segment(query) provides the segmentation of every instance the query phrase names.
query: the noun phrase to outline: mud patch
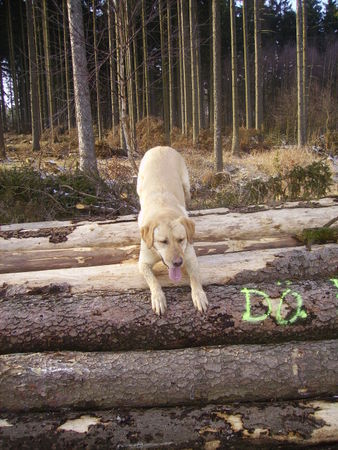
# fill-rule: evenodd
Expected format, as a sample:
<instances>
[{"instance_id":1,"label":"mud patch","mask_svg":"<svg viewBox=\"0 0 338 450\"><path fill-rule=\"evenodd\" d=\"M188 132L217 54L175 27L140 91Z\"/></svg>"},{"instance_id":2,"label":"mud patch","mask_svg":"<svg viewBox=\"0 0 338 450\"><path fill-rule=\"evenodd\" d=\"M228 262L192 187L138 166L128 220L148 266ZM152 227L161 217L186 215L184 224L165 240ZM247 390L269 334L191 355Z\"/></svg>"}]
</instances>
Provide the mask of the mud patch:
<instances>
[{"instance_id":1,"label":"mud patch","mask_svg":"<svg viewBox=\"0 0 338 450\"><path fill-rule=\"evenodd\" d=\"M52 228L47 228L36 230L23 230L25 229L16 230L0 231L0 237L6 240L13 239L38 238L44 237L49 238L49 242L54 243L59 243L64 242L68 240L67 236L75 230L76 226L70 226L66 227Z\"/></svg>"}]
</instances>

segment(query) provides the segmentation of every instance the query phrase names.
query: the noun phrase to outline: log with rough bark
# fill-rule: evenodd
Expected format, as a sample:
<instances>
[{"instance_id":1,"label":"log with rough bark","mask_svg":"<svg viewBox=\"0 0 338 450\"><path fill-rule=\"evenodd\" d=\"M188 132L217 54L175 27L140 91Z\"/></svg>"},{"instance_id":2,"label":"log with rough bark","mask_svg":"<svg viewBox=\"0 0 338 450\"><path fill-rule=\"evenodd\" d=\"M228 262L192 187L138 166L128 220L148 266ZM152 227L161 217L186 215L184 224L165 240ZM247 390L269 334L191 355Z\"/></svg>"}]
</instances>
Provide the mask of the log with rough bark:
<instances>
[{"instance_id":1,"label":"log with rough bark","mask_svg":"<svg viewBox=\"0 0 338 450\"><path fill-rule=\"evenodd\" d=\"M325 199L316 207L303 207L299 203L293 204L288 204L283 208L258 211L242 213L232 213L225 209L191 213L196 223L196 242L221 242L227 240L255 240L259 238L282 238L300 233L305 228L312 228L322 226L330 220L338 215L338 204L332 199ZM101 247L126 246L139 244L140 236L135 215L110 221L70 223L54 222L47 224L27 224L2 226L0 232L0 243L1 251L5 252L82 247Z\"/></svg>"},{"instance_id":2,"label":"log with rough bark","mask_svg":"<svg viewBox=\"0 0 338 450\"><path fill-rule=\"evenodd\" d=\"M80 294L72 294L67 286L49 286L39 292L11 295L7 289L2 289L0 301L0 353L68 350L89 351L114 351L144 349L166 349L227 344L268 343L303 339L314 340L335 338L338 334L338 322L336 310L338 289L338 280L325 280L279 283L246 284L241 286L221 286L213 285L205 288L211 305L204 316L193 309L189 288L169 288L165 290L169 308L164 316L159 317L152 313L149 292L131 291L127 293L110 293L97 291Z\"/></svg>"},{"instance_id":3,"label":"log with rough bark","mask_svg":"<svg viewBox=\"0 0 338 450\"><path fill-rule=\"evenodd\" d=\"M12 414L0 414L0 450L15 450L23 448L33 448L37 450L45 450L46 448L79 450L85 448L101 449L112 448L136 448L178 449L189 448L199 449L254 448L267 449L284 444L288 449L309 446L325 445L327 449L333 449L338 440L338 403L318 400L314 401L269 403L234 405L209 405L201 408L183 407L140 409L118 409L103 411L60 412Z\"/></svg>"},{"instance_id":4,"label":"log with rough bark","mask_svg":"<svg viewBox=\"0 0 338 450\"><path fill-rule=\"evenodd\" d=\"M336 275L338 266L338 247L335 243L318 246L313 246L310 252L305 247L256 250L222 254L213 254L199 257L199 263L203 285L218 284L218 285L268 282L280 280L328 278ZM26 272L0 274L0 285L12 287L12 291L21 293L40 290L51 284L63 285L67 284L72 293L87 292L93 290L100 290L108 292L125 292L131 289L149 289L143 277L139 272L135 259L124 263L89 267L75 267L63 269L45 270ZM162 286L174 286L173 282L169 279L167 270L162 263L158 263L154 269ZM184 275L178 285L189 285L188 277Z\"/></svg>"},{"instance_id":5,"label":"log with rough bark","mask_svg":"<svg viewBox=\"0 0 338 450\"><path fill-rule=\"evenodd\" d=\"M98 352L87 353L72 352L12 354L0 356L0 411L59 410L63 408L82 409L106 409L116 407L145 407L170 406L243 401L268 401L280 399L295 399L335 395L338 382L338 340L328 340L316 342L294 342L270 345L243 345L189 348L162 351Z\"/></svg>"}]
</instances>

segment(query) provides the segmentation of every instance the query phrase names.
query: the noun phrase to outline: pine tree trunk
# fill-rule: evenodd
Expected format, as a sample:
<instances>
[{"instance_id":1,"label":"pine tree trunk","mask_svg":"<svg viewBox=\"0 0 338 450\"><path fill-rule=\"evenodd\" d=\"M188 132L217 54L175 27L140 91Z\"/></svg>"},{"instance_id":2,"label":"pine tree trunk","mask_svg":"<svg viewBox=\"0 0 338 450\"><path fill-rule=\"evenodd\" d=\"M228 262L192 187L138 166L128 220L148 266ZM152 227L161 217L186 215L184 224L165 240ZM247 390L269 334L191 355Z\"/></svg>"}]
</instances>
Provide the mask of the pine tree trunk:
<instances>
[{"instance_id":1,"label":"pine tree trunk","mask_svg":"<svg viewBox=\"0 0 338 450\"><path fill-rule=\"evenodd\" d=\"M76 0L67 0L70 36L73 68L74 94L77 126L78 132L79 147L80 165L79 163L80 170L89 174L97 175L97 166L94 145L94 141L88 81L89 79L85 47L85 39L84 35L82 11L81 3Z\"/></svg>"},{"instance_id":2,"label":"pine tree trunk","mask_svg":"<svg viewBox=\"0 0 338 450\"><path fill-rule=\"evenodd\" d=\"M198 138L199 131L198 126L198 110L197 87L196 59L196 48L197 44L196 39L196 7L195 0L189 0L189 14L190 36L190 56L191 60L190 64L191 72L191 82L192 90L191 88L192 104L192 123L193 141L193 145L196 145Z\"/></svg>"},{"instance_id":3,"label":"pine tree trunk","mask_svg":"<svg viewBox=\"0 0 338 450\"><path fill-rule=\"evenodd\" d=\"M118 111L116 93L116 59L114 56L115 51L114 46L115 39L114 38L114 27L113 12L111 6L111 1L107 1L107 6L108 31L109 49L109 69L110 91L111 112L112 122L111 122L113 133L115 132L115 126L118 122Z\"/></svg>"},{"instance_id":4,"label":"pine tree trunk","mask_svg":"<svg viewBox=\"0 0 338 450\"><path fill-rule=\"evenodd\" d=\"M37 60L38 78L38 96L39 100L40 122L40 135L44 127L44 101L43 78L43 74L41 68L41 57L42 59L41 47L40 30L39 23L37 15L37 7L35 3L32 3L33 9L34 34L36 56Z\"/></svg>"},{"instance_id":5,"label":"pine tree trunk","mask_svg":"<svg viewBox=\"0 0 338 450\"><path fill-rule=\"evenodd\" d=\"M208 94L209 98L208 109L208 118L210 130L213 131L214 127L214 105L213 100L214 102L213 87L213 41L214 40L210 39L209 50L209 62L210 60L209 69L209 77ZM209 16L212 17L212 0L209 0ZM212 37L213 33L213 24L211 19L210 21L210 34Z\"/></svg>"},{"instance_id":6,"label":"pine tree trunk","mask_svg":"<svg viewBox=\"0 0 338 450\"><path fill-rule=\"evenodd\" d=\"M302 0L302 31L303 37L302 35L303 41L303 72L302 77L303 75L303 131L304 145L307 141L307 97L308 92L307 87L307 10L306 1Z\"/></svg>"},{"instance_id":7,"label":"pine tree trunk","mask_svg":"<svg viewBox=\"0 0 338 450\"><path fill-rule=\"evenodd\" d=\"M101 111L100 88L99 70L98 55L98 51L96 31L96 0L92 0L93 18L93 33L94 53L95 71L96 93L96 102L97 120L98 138L101 143L102 140L102 130Z\"/></svg>"},{"instance_id":8,"label":"pine tree trunk","mask_svg":"<svg viewBox=\"0 0 338 450\"><path fill-rule=\"evenodd\" d=\"M182 34L181 13L181 0L177 0L177 6L178 28L178 36L179 58L179 90L178 105L180 105L180 115L181 133L184 134L185 132L185 117L184 82L184 77L183 54Z\"/></svg>"},{"instance_id":9,"label":"pine tree trunk","mask_svg":"<svg viewBox=\"0 0 338 450\"><path fill-rule=\"evenodd\" d=\"M6 151L4 137L4 131L2 115L2 106L0 103L0 160L5 160L7 156L6 155Z\"/></svg>"},{"instance_id":10,"label":"pine tree trunk","mask_svg":"<svg viewBox=\"0 0 338 450\"><path fill-rule=\"evenodd\" d=\"M122 138L128 153L128 158L135 174L138 172L134 159L130 139L130 134L128 128L127 106L126 89L126 79L127 75L125 67L125 62L127 61L129 44L126 41L126 33L125 6L124 2L127 0L124 0L115 6L116 27L118 54L119 52L118 63L118 77L120 89L120 120L122 128Z\"/></svg>"},{"instance_id":11,"label":"pine tree trunk","mask_svg":"<svg viewBox=\"0 0 338 450\"><path fill-rule=\"evenodd\" d=\"M7 123L6 110L5 97L3 85L3 74L1 62L0 60L0 99L2 114L2 119L3 131L6 131L7 129Z\"/></svg>"},{"instance_id":12,"label":"pine tree trunk","mask_svg":"<svg viewBox=\"0 0 338 450\"><path fill-rule=\"evenodd\" d=\"M48 21L47 0L43 0L43 18L42 22L43 28L44 53L45 57L46 77L47 87L48 107L49 125L51 135L51 142L54 142L55 139L54 134L54 110L53 103L54 99L53 94L53 83L51 70L50 55L50 47L49 36Z\"/></svg>"},{"instance_id":13,"label":"pine tree trunk","mask_svg":"<svg viewBox=\"0 0 338 450\"><path fill-rule=\"evenodd\" d=\"M236 20L235 5L234 0L230 0L230 11L231 33L231 57L232 79L232 126L233 130L232 141L232 154L239 154L240 150L239 141L238 112L238 100L237 77L237 57L236 34Z\"/></svg>"},{"instance_id":14,"label":"pine tree trunk","mask_svg":"<svg viewBox=\"0 0 338 450\"><path fill-rule=\"evenodd\" d=\"M214 132L214 146L215 168L216 172L220 172L223 171L223 161L222 146L221 125L221 71L220 48L220 17L219 4L218 0L212 0L212 30L213 52L213 104L214 108L213 112Z\"/></svg>"},{"instance_id":15,"label":"pine tree trunk","mask_svg":"<svg viewBox=\"0 0 338 450\"><path fill-rule=\"evenodd\" d=\"M261 17L260 19L261 11L261 0L254 0L254 25L255 59L255 127L257 130L261 130L263 125L263 82L262 69L261 46Z\"/></svg>"},{"instance_id":16,"label":"pine tree trunk","mask_svg":"<svg viewBox=\"0 0 338 450\"><path fill-rule=\"evenodd\" d=\"M13 91L14 96L15 118L15 127L17 132L20 133L22 128L20 119L19 100L18 88L16 68L15 61L15 56L13 34L12 20L10 0L7 0L8 22L8 31L9 53L9 59L10 71L12 79Z\"/></svg>"},{"instance_id":17,"label":"pine tree trunk","mask_svg":"<svg viewBox=\"0 0 338 450\"><path fill-rule=\"evenodd\" d=\"M301 0L297 0L296 7L296 30L297 52L297 139L298 147L304 146L304 120L303 97L303 54L302 23L302 5Z\"/></svg>"},{"instance_id":18,"label":"pine tree trunk","mask_svg":"<svg viewBox=\"0 0 338 450\"><path fill-rule=\"evenodd\" d=\"M65 88L66 92L67 112L67 126L69 133L72 125L71 103L70 94L70 89L69 70L68 47L68 41L69 39L67 31L68 23L67 4L67 0L63 0L63 40L64 50L65 72Z\"/></svg>"},{"instance_id":19,"label":"pine tree trunk","mask_svg":"<svg viewBox=\"0 0 338 450\"><path fill-rule=\"evenodd\" d=\"M250 68L249 55L248 32L248 19L247 15L248 13L247 9L248 5L248 0L243 0L243 36L244 58L245 82L245 96L246 118L246 128L248 129L252 128L252 118L251 103L250 80Z\"/></svg>"},{"instance_id":20,"label":"pine tree trunk","mask_svg":"<svg viewBox=\"0 0 338 450\"><path fill-rule=\"evenodd\" d=\"M121 39L120 32L121 22L118 15L119 13L120 5L115 4L115 9L114 7L115 15L115 29L116 51L117 77L118 97L119 123L120 146L124 151L127 147L123 129L123 117L124 119L122 108L122 97L125 103L125 85L124 63L121 67L121 58L124 57L122 50Z\"/></svg>"},{"instance_id":21,"label":"pine tree trunk","mask_svg":"<svg viewBox=\"0 0 338 450\"><path fill-rule=\"evenodd\" d=\"M167 48L168 54L168 85L169 107L169 124L170 132L172 132L174 125L174 90L173 67L173 60L172 37L172 25L171 4L171 0L166 0L167 22L167 34L168 50Z\"/></svg>"},{"instance_id":22,"label":"pine tree trunk","mask_svg":"<svg viewBox=\"0 0 338 450\"><path fill-rule=\"evenodd\" d=\"M40 150L40 120L39 101L38 94L39 90L38 83L38 72L36 55L34 38L33 9L32 0L27 0L26 3L27 25L27 34L29 57L30 88L31 111L32 133L32 146L33 150Z\"/></svg>"},{"instance_id":23,"label":"pine tree trunk","mask_svg":"<svg viewBox=\"0 0 338 450\"><path fill-rule=\"evenodd\" d=\"M20 67L22 68L23 72L19 78L19 84L21 92L19 96L20 100L20 111L21 115L22 131L26 132L30 131L32 121L31 114L30 86L30 77L29 64L26 63L29 62L27 43L27 31L25 31L25 24L24 13L23 9L25 6L21 1L19 5L19 10L21 34L21 44Z\"/></svg>"},{"instance_id":24,"label":"pine tree trunk","mask_svg":"<svg viewBox=\"0 0 338 450\"><path fill-rule=\"evenodd\" d=\"M163 115L165 134L166 143L170 146L170 113L169 109L168 80L168 59L167 50L165 43L166 42L165 35L165 20L163 4L163 0L159 0L159 15L160 29L161 51L162 73L162 82L163 104Z\"/></svg>"},{"instance_id":25,"label":"pine tree trunk","mask_svg":"<svg viewBox=\"0 0 338 450\"><path fill-rule=\"evenodd\" d=\"M145 0L142 0L142 13L141 11L142 19L142 31L143 53L143 72L144 98L143 105L144 113L143 115L148 118L150 114L149 99L150 94L149 93L149 84L148 63L147 40L147 31L145 17L146 13L145 6Z\"/></svg>"},{"instance_id":26,"label":"pine tree trunk","mask_svg":"<svg viewBox=\"0 0 338 450\"><path fill-rule=\"evenodd\" d=\"M134 70L133 70L135 89L135 121L136 121L135 125L139 122L141 118L140 97L140 92L139 69L138 46L138 44L137 33L135 29L135 24L133 19L132 23L133 49L133 62Z\"/></svg>"},{"instance_id":27,"label":"pine tree trunk","mask_svg":"<svg viewBox=\"0 0 338 450\"><path fill-rule=\"evenodd\" d=\"M187 135L188 133L188 89L187 85L188 85L187 75L188 71L187 62L186 34L185 25L185 12L184 14L185 5L184 1L180 0L181 25L181 40L182 54L181 52L182 60L183 86L183 90L184 112L184 134Z\"/></svg>"},{"instance_id":28,"label":"pine tree trunk","mask_svg":"<svg viewBox=\"0 0 338 450\"><path fill-rule=\"evenodd\" d=\"M132 48L132 39L129 33L130 33L129 11L128 0L125 0L123 10L123 25L124 41L126 56L125 67L126 81L128 104L129 129L130 135L129 144L131 147L131 154L137 151L136 134L136 128L135 97L136 93L134 89L133 80Z\"/></svg>"}]
</instances>

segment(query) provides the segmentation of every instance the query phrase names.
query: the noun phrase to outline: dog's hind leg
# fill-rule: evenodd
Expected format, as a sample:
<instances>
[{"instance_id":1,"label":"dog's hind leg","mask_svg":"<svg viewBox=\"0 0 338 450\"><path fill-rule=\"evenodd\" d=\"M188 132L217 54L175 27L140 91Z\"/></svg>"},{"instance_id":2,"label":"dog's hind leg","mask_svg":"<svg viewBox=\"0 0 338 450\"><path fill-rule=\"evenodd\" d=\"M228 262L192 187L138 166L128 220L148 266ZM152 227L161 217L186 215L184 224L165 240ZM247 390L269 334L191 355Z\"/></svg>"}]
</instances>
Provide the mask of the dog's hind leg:
<instances>
[{"instance_id":1,"label":"dog's hind leg","mask_svg":"<svg viewBox=\"0 0 338 450\"><path fill-rule=\"evenodd\" d=\"M180 173L181 171L181 178L184 192L186 204L190 202L191 198L190 188L190 184L188 171L186 165L184 161L182 161L181 168Z\"/></svg>"}]
</instances>

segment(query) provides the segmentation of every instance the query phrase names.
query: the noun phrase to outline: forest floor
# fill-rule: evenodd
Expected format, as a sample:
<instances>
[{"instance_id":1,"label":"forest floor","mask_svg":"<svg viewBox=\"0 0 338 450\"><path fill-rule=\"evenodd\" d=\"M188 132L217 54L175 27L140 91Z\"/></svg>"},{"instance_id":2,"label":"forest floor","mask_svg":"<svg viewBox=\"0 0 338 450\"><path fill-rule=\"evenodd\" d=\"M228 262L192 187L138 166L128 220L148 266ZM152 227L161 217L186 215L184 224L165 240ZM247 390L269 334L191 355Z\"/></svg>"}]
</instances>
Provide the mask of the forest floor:
<instances>
[{"instance_id":1,"label":"forest floor","mask_svg":"<svg viewBox=\"0 0 338 450\"><path fill-rule=\"evenodd\" d=\"M69 218L90 218L105 217L138 212L138 202L135 186L135 177L127 157L119 146L119 137L111 132L100 143L96 142L99 172L104 183L86 179L78 174L78 153L76 131L72 130L70 134L57 132L57 142L51 144L46 133L41 138L41 149L38 153L31 150L31 135L5 134L7 160L0 162L0 223L35 221ZM197 209L221 207L239 208L254 204L266 203L273 204L288 200L303 200L330 195L338 195L338 154L326 151L324 141L300 150L291 145L278 145L259 135L253 130L240 130L241 156L232 156L230 152L231 136L223 138L224 171L215 175L213 168L213 153L212 134L205 130L201 133L198 145L193 147L191 138L182 136L177 129L172 136L172 146L181 152L186 160L191 179L192 199L189 209ZM135 156L137 165L146 150L157 144L164 144L161 121L152 118L150 124L140 123L137 129L139 154Z\"/></svg>"}]
</instances>

